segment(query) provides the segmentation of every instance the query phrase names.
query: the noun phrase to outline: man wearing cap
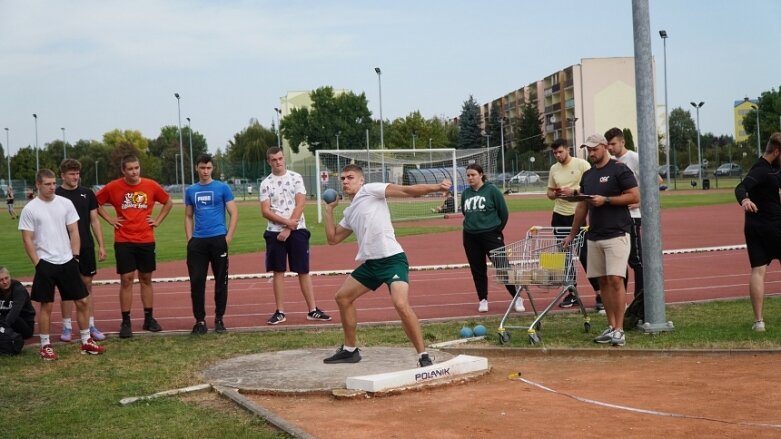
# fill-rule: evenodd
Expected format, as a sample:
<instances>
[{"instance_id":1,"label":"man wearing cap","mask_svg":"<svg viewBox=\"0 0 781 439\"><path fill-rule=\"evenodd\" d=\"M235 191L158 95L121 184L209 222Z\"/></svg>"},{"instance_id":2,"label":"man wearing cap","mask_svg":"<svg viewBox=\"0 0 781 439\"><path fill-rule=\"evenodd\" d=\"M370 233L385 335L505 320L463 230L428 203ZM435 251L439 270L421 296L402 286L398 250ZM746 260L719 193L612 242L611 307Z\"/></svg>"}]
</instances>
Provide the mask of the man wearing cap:
<instances>
[{"instance_id":1,"label":"man wearing cap","mask_svg":"<svg viewBox=\"0 0 781 439\"><path fill-rule=\"evenodd\" d=\"M636 178L629 167L611 158L607 148L608 142L602 134L592 134L580 148L587 148L592 168L585 172L582 176L578 193L591 196L586 200L578 203L571 233L564 240L564 244L568 245L576 235L588 216L589 229L586 238L588 255L587 272L588 276L598 278L609 327L593 340L598 343L622 346L626 343L623 327L624 313L626 302L626 290L623 283L630 251L630 241L629 234L633 223L627 205L639 203L639 191Z\"/></svg>"}]
</instances>

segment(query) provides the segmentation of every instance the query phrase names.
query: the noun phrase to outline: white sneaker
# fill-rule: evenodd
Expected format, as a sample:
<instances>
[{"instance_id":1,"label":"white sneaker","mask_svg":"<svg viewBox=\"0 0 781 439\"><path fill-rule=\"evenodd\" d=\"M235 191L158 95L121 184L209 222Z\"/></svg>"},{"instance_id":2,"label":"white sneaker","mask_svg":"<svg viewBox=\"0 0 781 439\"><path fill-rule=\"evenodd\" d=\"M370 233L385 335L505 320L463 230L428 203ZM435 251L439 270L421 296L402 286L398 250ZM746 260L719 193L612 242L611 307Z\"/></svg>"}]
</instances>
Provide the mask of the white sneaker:
<instances>
[{"instance_id":1,"label":"white sneaker","mask_svg":"<svg viewBox=\"0 0 781 439\"><path fill-rule=\"evenodd\" d=\"M756 332L765 332L765 325L764 321L760 320L759 321L755 321L753 325L752 326L752 330Z\"/></svg>"},{"instance_id":2,"label":"white sneaker","mask_svg":"<svg viewBox=\"0 0 781 439\"><path fill-rule=\"evenodd\" d=\"M522 297L519 295L515 301L514 308L515 306L515 311L519 313L525 312L525 308L524 306Z\"/></svg>"},{"instance_id":3,"label":"white sneaker","mask_svg":"<svg viewBox=\"0 0 781 439\"><path fill-rule=\"evenodd\" d=\"M488 301L485 299L484 299L479 302L478 312L488 312Z\"/></svg>"}]
</instances>

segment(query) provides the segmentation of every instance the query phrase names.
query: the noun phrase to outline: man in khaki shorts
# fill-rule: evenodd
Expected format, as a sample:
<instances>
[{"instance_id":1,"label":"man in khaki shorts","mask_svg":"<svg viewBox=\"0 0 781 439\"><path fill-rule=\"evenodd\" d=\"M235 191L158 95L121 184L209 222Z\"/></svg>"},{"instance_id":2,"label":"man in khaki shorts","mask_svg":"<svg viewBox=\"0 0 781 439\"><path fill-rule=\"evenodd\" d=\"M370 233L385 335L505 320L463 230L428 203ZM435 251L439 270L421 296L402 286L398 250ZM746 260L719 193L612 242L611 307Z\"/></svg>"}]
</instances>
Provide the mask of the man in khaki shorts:
<instances>
[{"instance_id":1,"label":"man in khaki shorts","mask_svg":"<svg viewBox=\"0 0 781 439\"><path fill-rule=\"evenodd\" d=\"M578 204L571 232L564 241L565 246L572 241L588 215L589 230L586 236L588 259L586 272L588 276L598 278L609 327L593 340L598 343L622 346L626 343L623 327L624 313L626 302L626 290L623 283L630 251L630 241L629 234L633 223L627 205L639 203L639 191L637 181L631 169L611 157L607 149L607 140L601 134L592 134L580 148L587 147L589 160L593 167L584 173L581 180L579 193L592 196Z\"/></svg>"}]
</instances>

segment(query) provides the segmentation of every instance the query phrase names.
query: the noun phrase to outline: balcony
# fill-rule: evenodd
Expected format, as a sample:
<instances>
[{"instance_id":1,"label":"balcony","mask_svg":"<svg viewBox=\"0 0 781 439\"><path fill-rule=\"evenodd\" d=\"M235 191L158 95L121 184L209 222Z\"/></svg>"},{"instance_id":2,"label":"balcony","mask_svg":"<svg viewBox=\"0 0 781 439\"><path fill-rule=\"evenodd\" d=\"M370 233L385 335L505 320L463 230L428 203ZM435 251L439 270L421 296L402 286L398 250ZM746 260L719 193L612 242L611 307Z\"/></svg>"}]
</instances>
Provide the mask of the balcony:
<instances>
[{"instance_id":1,"label":"balcony","mask_svg":"<svg viewBox=\"0 0 781 439\"><path fill-rule=\"evenodd\" d=\"M574 98L570 98L565 101L565 109L569 109L574 108Z\"/></svg>"}]
</instances>

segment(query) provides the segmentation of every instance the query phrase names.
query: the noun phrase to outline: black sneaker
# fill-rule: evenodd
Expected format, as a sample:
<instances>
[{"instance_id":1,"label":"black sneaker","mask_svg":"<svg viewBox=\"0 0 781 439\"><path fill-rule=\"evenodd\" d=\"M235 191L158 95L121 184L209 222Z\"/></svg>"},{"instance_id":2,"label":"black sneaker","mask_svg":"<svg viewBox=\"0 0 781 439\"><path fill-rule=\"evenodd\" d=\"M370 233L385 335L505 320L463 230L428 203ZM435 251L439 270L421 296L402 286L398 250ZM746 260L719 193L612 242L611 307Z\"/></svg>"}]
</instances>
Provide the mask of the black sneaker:
<instances>
[{"instance_id":1,"label":"black sneaker","mask_svg":"<svg viewBox=\"0 0 781 439\"><path fill-rule=\"evenodd\" d=\"M132 326L130 321L123 321L120 328L119 335L120 338L129 338L133 336Z\"/></svg>"},{"instance_id":2,"label":"black sneaker","mask_svg":"<svg viewBox=\"0 0 781 439\"><path fill-rule=\"evenodd\" d=\"M595 309L597 312L604 311L605 309L600 293L596 295L596 300Z\"/></svg>"},{"instance_id":3,"label":"black sneaker","mask_svg":"<svg viewBox=\"0 0 781 439\"><path fill-rule=\"evenodd\" d=\"M316 307L314 311L309 312L307 315L307 320L331 321L331 317L327 314L318 308Z\"/></svg>"},{"instance_id":4,"label":"black sneaker","mask_svg":"<svg viewBox=\"0 0 781 439\"><path fill-rule=\"evenodd\" d=\"M215 322L215 329L214 327L215 332L219 333L223 333L227 332L227 330L222 319L216 319Z\"/></svg>"},{"instance_id":5,"label":"black sneaker","mask_svg":"<svg viewBox=\"0 0 781 439\"><path fill-rule=\"evenodd\" d=\"M191 334L196 335L200 335L207 334L208 330L207 326L206 326L205 322L201 321L195 324L192 330Z\"/></svg>"},{"instance_id":6,"label":"black sneaker","mask_svg":"<svg viewBox=\"0 0 781 439\"><path fill-rule=\"evenodd\" d=\"M323 360L323 362L327 364L346 363L358 363L361 359L360 353L358 348L351 352L344 350L342 345L337 351L334 355Z\"/></svg>"},{"instance_id":7,"label":"black sneaker","mask_svg":"<svg viewBox=\"0 0 781 439\"><path fill-rule=\"evenodd\" d=\"M281 312L277 309L274 314L267 320L267 324L272 325L276 325L280 323L285 322L286 320L285 314Z\"/></svg>"},{"instance_id":8,"label":"black sneaker","mask_svg":"<svg viewBox=\"0 0 781 439\"><path fill-rule=\"evenodd\" d=\"M559 305L560 308L570 308L578 304L578 301L574 294L570 293L562 300L562 301Z\"/></svg>"},{"instance_id":9,"label":"black sneaker","mask_svg":"<svg viewBox=\"0 0 781 439\"><path fill-rule=\"evenodd\" d=\"M163 330L156 320L152 317L146 317L144 321L143 328L145 330L152 332L159 332Z\"/></svg>"},{"instance_id":10,"label":"black sneaker","mask_svg":"<svg viewBox=\"0 0 781 439\"><path fill-rule=\"evenodd\" d=\"M433 362L429 355L426 353L419 357L418 363L420 367L424 367L433 365Z\"/></svg>"}]
</instances>

